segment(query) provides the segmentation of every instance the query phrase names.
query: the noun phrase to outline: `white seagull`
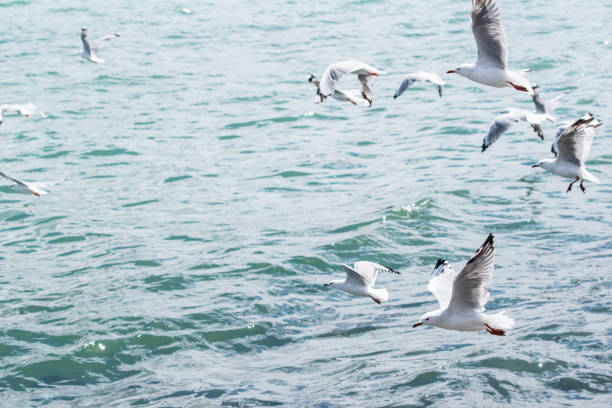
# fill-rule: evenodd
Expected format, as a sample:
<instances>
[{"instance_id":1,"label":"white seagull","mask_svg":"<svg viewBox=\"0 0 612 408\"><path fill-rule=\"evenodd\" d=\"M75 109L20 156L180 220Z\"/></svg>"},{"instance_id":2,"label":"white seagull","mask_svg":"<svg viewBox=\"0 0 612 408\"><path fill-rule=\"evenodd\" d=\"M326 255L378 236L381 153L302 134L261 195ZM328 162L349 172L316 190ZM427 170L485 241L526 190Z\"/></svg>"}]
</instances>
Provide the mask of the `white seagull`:
<instances>
[{"instance_id":1,"label":"white seagull","mask_svg":"<svg viewBox=\"0 0 612 408\"><path fill-rule=\"evenodd\" d=\"M539 85L537 84L532 86L533 92L532 99L536 109L536 113L548 115L546 119L552 122L556 122L556 118L553 114L560 104L560 103L567 95L570 91L565 91L565 92L557 96L548 102L545 102L541 95L539 91L540 89Z\"/></svg>"},{"instance_id":2,"label":"white seagull","mask_svg":"<svg viewBox=\"0 0 612 408\"><path fill-rule=\"evenodd\" d=\"M33 194L39 197L43 195L47 194L47 192L41 189L51 184L52 183L29 183L18 180L9 176L2 172L0 172L0 176L9 180L16 183L10 186L15 190L20 193L29 194Z\"/></svg>"},{"instance_id":3,"label":"white seagull","mask_svg":"<svg viewBox=\"0 0 612 408\"><path fill-rule=\"evenodd\" d=\"M377 289L373 287L379 272L388 272L398 274L400 273L391 268L385 267L375 263L364 261L354 263L354 269L347 265L342 265L346 272L346 280L332 280L324 286L331 286L356 296L369 297L378 304L389 299L389 295L386 289L383 288Z\"/></svg>"},{"instance_id":4,"label":"white seagull","mask_svg":"<svg viewBox=\"0 0 612 408\"><path fill-rule=\"evenodd\" d=\"M2 124L4 117L5 113L11 113L16 112L24 116L28 117L34 113L35 113L36 107L35 105L31 103L21 105L15 104L4 104L0 105L0 124Z\"/></svg>"},{"instance_id":5,"label":"white seagull","mask_svg":"<svg viewBox=\"0 0 612 408\"><path fill-rule=\"evenodd\" d=\"M490 125L489 129L485 137L483 138L482 151L483 152L496 141L514 124L520 121L525 121L529 123L536 134L543 140L544 138L542 129L540 125L549 117L545 114L536 114L523 109L518 109L510 108L505 113L498 116L495 119Z\"/></svg>"},{"instance_id":6,"label":"white seagull","mask_svg":"<svg viewBox=\"0 0 612 408\"><path fill-rule=\"evenodd\" d=\"M594 129L598 127L603 123L596 119L590 112L587 115L573 123L566 129L558 133L553 142L552 150L557 152L555 159L543 159L531 167L540 167L562 177L574 179L569 185L566 192L570 192L574 183L580 180L580 189L585 192L583 181L586 180L599 183L598 179L585 168L585 163L588 157L594 136Z\"/></svg>"},{"instance_id":7,"label":"white seagull","mask_svg":"<svg viewBox=\"0 0 612 408\"><path fill-rule=\"evenodd\" d=\"M420 81L433 83L437 87L438 91L440 97L442 97L442 85L446 84L439 75L435 73L422 71L418 71L418 72L406 75L400 84L394 95L394 99L395 99L402 95L408 87L412 86L416 82Z\"/></svg>"},{"instance_id":8,"label":"white seagull","mask_svg":"<svg viewBox=\"0 0 612 408\"><path fill-rule=\"evenodd\" d=\"M354 105L358 105L369 106L369 102L362 98L360 91L356 90L342 91L338 89L335 89L331 96L333 98L340 101L348 101ZM318 88L320 83L318 79L314 74L310 74L309 81L311 83ZM321 99L319 94L317 93L315 103L320 103Z\"/></svg>"},{"instance_id":9,"label":"white seagull","mask_svg":"<svg viewBox=\"0 0 612 408\"><path fill-rule=\"evenodd\" d=\"M83 45L83 49L80 55L85 59L90 61L94 63L102 63L105 61L97 56L99 49L107 42L116 37L120 37L121 33L116 33L102 37L98 39L91 46L87 37L87 29L82 27L81 32L81 38Z\"/></svg>"},{"instance_id":10,"label":"white seagull","mask_svg":"<svg viewBox=\"0 0 612 408\"><path fill-rule=\"evenodd\" d=\"M456 73L471 80L485 85L499 88L512 87L518 90L532 94L533 92L530 82L524 77L522 72L507 69L507 42L504 30L502 26L499 9L494 0L472 0L471 22L473 34L475 38L477 47L477 58L475 63L461 65L446 72L450 73Z\"/></svg>"},{"instance_id":11,"label":"white seagull","mask_svg":"<svg viewBox=\"0 0 612 408\"><path fill-rule=\"evenodd\" d=\"M490 315L484 313L484 307L490 296L485 287L491 283L494 267L494 237L491 233L483 244L469 261L460 273L456 272L450 264L444 260L438 259L427 288L436 297L441 307L437 310L423 314L418 322L414 324L413 328L422 325L430 325L450 330L469 331L477 331L484 330L493 335L504 336L506 330L514 327L514 320L502 312Z\"/></svg>"},{"instance_id":12,"label":"white seagull","mask_svg":"<svg viewBox=\"0 0 612 408\"><path fill-rule=\"evenodd\" d=\"M372 77L382 75L382 72L367 64L352 60L331 64L325 71L317 89L317 96L322 103L326 98L334 93L335 89L335 83L343 76L348 73L357 75L361 88L361 94L371 108L373 97L371 87Z\"/></svg>"}]
</instances>

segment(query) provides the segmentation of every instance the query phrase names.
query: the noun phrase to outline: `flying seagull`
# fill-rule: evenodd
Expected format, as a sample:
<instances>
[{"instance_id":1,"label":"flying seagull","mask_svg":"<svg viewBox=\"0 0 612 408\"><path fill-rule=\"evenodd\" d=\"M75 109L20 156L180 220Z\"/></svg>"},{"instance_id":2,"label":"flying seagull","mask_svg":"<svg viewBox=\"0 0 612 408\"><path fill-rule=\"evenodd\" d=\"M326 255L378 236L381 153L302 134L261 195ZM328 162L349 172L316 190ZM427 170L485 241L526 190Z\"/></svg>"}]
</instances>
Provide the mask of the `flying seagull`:
<instances>
[{"instance_id":1,"label":"flying seagull","mask_svg":"<svg viewBox=\"0 0 612 408\"><path fill-rule=\"evenodd\" d=\"M359 90L342 91L338 89L335 89L331 96L333 98L340 101L347 101L355 105L360 105L369 106L369 102L362 98L362 96ZM309 81L311 83L318 88L319 88L320 81L318 79L314 74L310 74ZM320 103L322 101L318 93L316 96L316 103Z\"/></svg>"},{"instance_id":2,"label":"flying seagull","mask_svg":"<svg viewBox=\"0 0 612 408\"><path fill-rule=\"evenodd\" d=\"M490 125L489 129L485 137L483 138L482 151L483 152L496 141L514 124L524 120L529 123L536 134L543 140L544 138L543 132L540 125L547 119L547 115L533 113L523 109L516 109L512 108L505 111L507 112L496 117Z\"/></svg>"},{"instance_id":3,"label":"flying seagull","mask_svg":"<svg viewBox=\"0 0 612 408\"><path fill-rule=\"evenodd\" d=\"M485 330L492 335L503 336L506 330L514 327L514 320L502 312L495 314L485 314L484 306L490 297L489 292L484 288L491 283L494 267L494 237L491 233L476 253L467 263L461 272L457 273L449 263L441 259L437 261L427 288L438 300L440 309L423 314L418 322L414 324L413 328L422 325L429 325L450 330L469 331L476 331Z\"/></svg>"},{"instance_id":4,"label":"flying seagull","mask_svg":"<svg viewBox=\"0 0 612 408\"><path fill-rule=\"evenodd\" d=\"M369 297L379 304L389 299L389 295L386 289L383 288L377 289L373 287L379 272L388 272L398 274L400 273L391 268L385 267L375 263L364 261L354 263L354 269L347 265L342 265L346 273L346 279L332 280L324 286L330 286L357 296Z\"/></svg>"},{"instance_id":5,"label":"flying seagull","mask_svg":"<svg viewBox=\"0 0 612 408\"><path fill-rule=\"evenodd\" d=\"M81 38L83 45L83 49L80 55L85 59L90 61L94 63L102 63L105 61L97 56L99 49L107 42L116 37L120 37L121 33L116 33L102 37L96 40L93 44L93 46L91 46L87 37L87 28L81 28Z\"/></svg>"},{"instance_id":6,"label":"flying seagull","mask_svg":"<svg viewBox=\"0 0 612 408\"><path fill-rule=\"evenodd\" d=\"M477 58L475 63L461 65L448 71L447 74L456 73L471 80L485 85L499 88L512 87L517 90L534 94L530 82L524 77L523 72L508 70L507 65L507 42L505 33L501 23L499 8L494 0L472 0L471 24L477 47Z\"/></svg>"},{"instance_id":7,"label":"flying seagull","mask_svg":"<svg viewBox=\"0 0 612 408\"><path fill-rule=\"evenodd\" d=\"M48 193L41 188L46 187L49 183L29 183L18 180L9 176L2 172L0 172L0 177L5 178L15 183L10 187L20 193L29 194L33 194L39 197Z\"/></svg>"},{"instance_id":8,"label":"flying seagull","mask_svg":"<svg viewBox=\"0 0 612 408\"><path fill-rule=\"evenodd\" d=\"M406 75L400 84L394 95L394 100L400 96L404 93L406 89L413 85L415 83L420 81L425 82L430 82L436 85L440 97L442 97L442 85L445 85L445 83L440 76L435 73L422 71L418 71L418 72Z\"/></svg>"},{"instance_id":9,"label":"flying seagull","mask_svg":"<svg viewBox=\"0 0 612 408\"><path fill-rule=\"evenodd\" d=\"M31 103L21 105L15 104L4 104L0 105L0 124L2 124L4 117L5 113L11 113L16 112L24 116L28 117L34 113L36 109L35 105Z\"/></svg>"},{"instance_id":10,"label":"flying seagull","mask_svg":"<svg viewBox=\"0 0 612 408\"><path fill-rule=\"evenodd\" d=\"M368 106L371 107L373 98L371 87L372 77L382 75L382 72L367 64L358 61L350 60L331 64L324 73L317 89L317 96L322 103L326 98L334 93L336 82L346 74L350 73L357 75L361 88L361 96L368 102Z\"/></svg>"},{"instance_id":11,"label":"flying seagull","mask_svg":"<svg viewBox=\"0 0 612 408\"><path fill-rule=\"evenodd\" d=\"M570 192L574 183L580 180L580 189L585 192L583 181L586 180L599 183L598 179L586 169L585 164L589 154L595 131L593 130L603 124L590 113L588 114L576 121L556 136L552 146L553 153L557 151L556 158L543 159L531 167L540 167L562 177L567 178L574 179L569 185L566 192Z\"/></svg>"}]
</instances>

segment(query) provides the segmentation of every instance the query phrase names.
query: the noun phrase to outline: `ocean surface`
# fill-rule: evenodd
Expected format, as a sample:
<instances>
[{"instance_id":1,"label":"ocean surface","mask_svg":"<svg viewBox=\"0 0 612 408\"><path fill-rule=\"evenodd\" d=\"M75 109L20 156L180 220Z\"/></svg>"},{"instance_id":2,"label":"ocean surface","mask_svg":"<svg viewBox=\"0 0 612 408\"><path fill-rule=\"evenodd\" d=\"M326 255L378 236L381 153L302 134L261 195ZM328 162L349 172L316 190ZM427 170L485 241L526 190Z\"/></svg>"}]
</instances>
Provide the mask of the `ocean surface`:
<instances>
[{"instance_id":1,"label":"ocean surface","mask_svg":"<svg viewBox=\"0 0 612 408\"><path fill-rule=\"evenodd\" d=\"M0 5L0 103L34 102L45 117L7 116L0 127L0 170L27 181L63 181L41 198L15 193L6 180L0 182L0 407L256 407L418 407L474 406L603 407L612 404L612 268L612 24L612 2L498 1L509 42L510 67L533 69L528 78L541 85L544 99L570 91L557 114L560 121L574 121L590 111L604 123L597 131L587 166L602 184L585 183L586 191L565 192L569 181L529 166L548 156L555 125L545 124L545 142L540 141L525 122L516 125L483 154L479 148L492 119L506 107L534 108L528 95L509 89L486 88L444 71L474 60L475 46L469 26L470 1L224 1L3 1ZM506 311L518 324L503 337L412 326L422 314L439 306L425 287L437 258L443 257L460 269L491 231L496 236L496 266L488 311ZM374 81L374 102L371 110L330 99L317 106L308 73L322 74L328 64L347 59L362 60L387 73ZM390 300L382 305L322 285L345 274L339 264L370 260L402 271L402 276L380 275L376 284L389 290ZM431 84L417 85L395 101L391 96L404 74L420 70L439 72L447 82L442 99ZM91 39L118 31L123 34L99 52L106 63L95 65L80 58L80 27L88 27ZM358 88L357 80L347 77L338 84L341 89Z\"/></svg>"}]
</instances>

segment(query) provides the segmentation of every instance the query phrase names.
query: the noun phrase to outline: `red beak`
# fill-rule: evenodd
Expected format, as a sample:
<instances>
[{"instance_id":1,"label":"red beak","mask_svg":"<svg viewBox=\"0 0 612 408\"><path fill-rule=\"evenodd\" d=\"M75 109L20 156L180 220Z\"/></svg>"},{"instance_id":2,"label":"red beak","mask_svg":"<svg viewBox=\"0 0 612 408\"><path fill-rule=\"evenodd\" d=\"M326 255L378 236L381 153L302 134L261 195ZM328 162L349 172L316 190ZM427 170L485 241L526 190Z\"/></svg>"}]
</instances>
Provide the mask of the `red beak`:
<instances>
[{"instance_id":1,"label":"red beak","mask_svg":"<svg viewBox=\"0 0 612 408\"><path fill-rule=\"evenodd\" d=\"M411 327L415 328L423 324L422 322L418 322L416 323Z\"/></svg>"},{"instance_id":2,"label":"red beak","mask_svg":"<svg viewBox=\"0 0 612 408\"><path fill-rule=\"evenodd\" d=\"M379 74L377 73L370 73L370 75L375 76L379 76Z\"/></svg>"},{"instance_id":3,"label":"red beak","mask_svg":"<svg viewBox=\"0 0 612 408\"><path fill-rule=\"evenodd\" d=\"M451 70L449 70L445 73L450 74L454 73L457 71Z\"/></svg>"}]
</instances>

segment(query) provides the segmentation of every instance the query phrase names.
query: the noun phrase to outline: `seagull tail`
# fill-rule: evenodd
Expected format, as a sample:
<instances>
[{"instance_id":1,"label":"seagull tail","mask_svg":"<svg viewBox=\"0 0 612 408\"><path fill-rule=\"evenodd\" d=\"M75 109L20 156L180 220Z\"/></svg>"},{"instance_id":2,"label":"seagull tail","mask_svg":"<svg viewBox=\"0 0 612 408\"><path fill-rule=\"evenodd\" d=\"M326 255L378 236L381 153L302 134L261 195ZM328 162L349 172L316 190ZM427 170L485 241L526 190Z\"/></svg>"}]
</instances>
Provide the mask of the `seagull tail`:
<instances>
[{"instance_id":1,"label":"seagull tail","mask_svg":"<svg viewBox=\"0 0 612 408\"><path fill-rule=\"evenodd\" d=\"M584 176L583 179L599 184L600 184L600 181L591 173L587 170L585 168L584 172Z\"/></svg>"},{"instance_id":2,"label":"seagull tail","mask_svg":"<svg viewBox=\"0 0 612 408\"><path fill-rule=\"evenodd\" d=\"M379 288L381 289L370 289L370 293L372 298L378 303L383 302L385 302L389 300L389 295L387 290L383 288Z\"/></svg>"},{"instance_id":3,"label":"seagull tail","mask_svg":"<svg viewBox=\"0 0 612 408\"><path fill-rule=\"evenodd\" d=\"M485 319L485 323L494 328L506 330L511 329L515 324L515 320L505 314L505 312L501 312L493 315L487 315Z\"/></svg>"}]
</instances>

